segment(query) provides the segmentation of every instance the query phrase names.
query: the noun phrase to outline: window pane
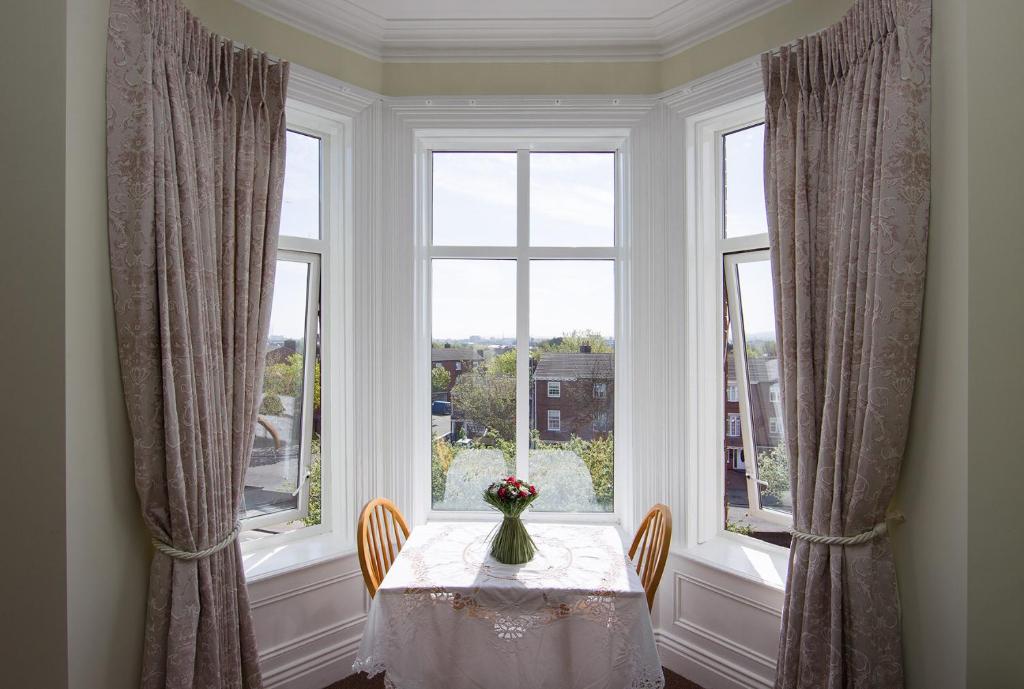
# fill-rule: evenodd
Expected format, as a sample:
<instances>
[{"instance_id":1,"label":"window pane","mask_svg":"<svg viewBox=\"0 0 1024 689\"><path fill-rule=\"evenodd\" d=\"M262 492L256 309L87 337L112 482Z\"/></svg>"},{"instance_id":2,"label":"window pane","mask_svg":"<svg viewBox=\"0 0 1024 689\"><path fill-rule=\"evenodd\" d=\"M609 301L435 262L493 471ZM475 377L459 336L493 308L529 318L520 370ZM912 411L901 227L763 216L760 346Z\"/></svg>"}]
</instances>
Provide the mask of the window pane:
<instances>
[{"instance_id":1,"label":"window pane","mask_svg":"<svg viewBox=\"0 0 1024 689\"><path fill-rule=\"evenodd\" d=\"M612 261L531 261L530 293L531 399L529 477L542 493L533 505L533 510L593 512L613 511L614 448L614 265Z\"/></svg>"},{"instance_id":2,"label":"window pane","mask_svg":"<svg viewBox=\"0 0 1024 689\"><path fill-rule=\"evenodd\" d=\"M725 237L733 237L767 233L767 221L764 186L764 125L760 124L725 135L724 140L724 179L723 184Z\"/></svg>"},{"instance_id":3,"label":"window pane","mask_svg":"<svg viewBox=\"0 0 1024 689\"><path fill-rule=\"evenodd\" d=\"M243 511L245 518L298 508L302 442L302 411L304 375L304 362L309 265L305 262L278 260L276 270L269 339L257 428L250 465L246 475Z\"/></svg>"},{"instance_id":4,"label":"window pane","mask_svg":"<svg viewBox=\"0 0 1024 689\"><path fill-rule=\"evenodd\" d=\"M614 209L615 153L593 153L535 153L530 155L530 243L534 246L614 246Z\"/></svg>"},{"instance_id":5,"label":"window pane","mask_svg":"<svg viewBox=\"0 0 1024 689\"><path fill-rule=\"evenodd\" d=\"M432 314L431 386L432 441L431 472L432 506L438 510L490 510L482 498L483 490L497 478L515 471L516 377L515 327L516 321L516 261L506 260L438 260L432 262L433 295Z\"/></svg>"},{"instance_id":6,"label":"window pane","mask_svg":"<svg viewBox=\"0 0 1024 689\"><path fill-rule=\"evenodd\" d=\"M320 138L289 130L287 134L285 172L280 234L290 236L316 239L320 237Z\"/></svg>"},{"instance_id":7,"label":"window pane","mask_svg":"<svg viewBox=\"0 0 1024 689\"><path fill-rule=\"evenodd\" d=\"M784 443L781 400L773 392L779 384L779 374L776 341L773 291L769 260L740 263L737 267L746 356L753 445L756 456L760 507L792 514L792 496L790 490L789 463Z\"/></svg>"},{"instance_id":8,"label":"window pane","mask_svg":"<svg viewBox=\"0 0 1024 689\"><path fill-rule=\"evenodd\" d=\"M514 246L517 238L517 153L436 152L432 154L433 167L432 216L433 245L463 245Z\"/></svg>"}]
</instances>

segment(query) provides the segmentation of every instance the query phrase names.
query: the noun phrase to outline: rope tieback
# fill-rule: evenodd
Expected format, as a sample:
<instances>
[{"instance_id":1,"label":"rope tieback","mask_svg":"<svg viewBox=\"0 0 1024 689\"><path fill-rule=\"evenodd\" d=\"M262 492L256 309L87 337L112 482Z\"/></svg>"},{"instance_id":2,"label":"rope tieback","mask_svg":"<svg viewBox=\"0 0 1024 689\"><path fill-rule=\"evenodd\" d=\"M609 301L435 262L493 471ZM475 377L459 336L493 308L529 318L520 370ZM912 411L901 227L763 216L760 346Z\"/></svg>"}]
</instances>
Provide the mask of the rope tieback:
<instances>
[{"instance_id":1,"label":"rope tieback","mask_svg":"<svg viewBox=\"0 0 1024 689\"><path fill-rule=\"evenodd\" d=\"M888 515L881 521L868 530L853 536L827 536L802 532L791 528L789 532L794 539L816 544L850 546L859 545L871 541L888 533L888 522L893 521L898 523L904 521L904 516L900 513L894 513Z\"/></svg>"},{"instance_id":2,"label":"rope tieback","mask_svg":"<svg viewBox=\"0 0 1024 689\"><path fill-rule=\"evenodd\" d=\"M211 546L201 550L195 551L181 550L161 540L154 536L151 540L154 547L160 552L172 558L185 561L193 561L206 558L225 548L234 542L240 531L241 523L236 523L235 527L228 535L218 542Z\"/></svg>"}]
</instances>

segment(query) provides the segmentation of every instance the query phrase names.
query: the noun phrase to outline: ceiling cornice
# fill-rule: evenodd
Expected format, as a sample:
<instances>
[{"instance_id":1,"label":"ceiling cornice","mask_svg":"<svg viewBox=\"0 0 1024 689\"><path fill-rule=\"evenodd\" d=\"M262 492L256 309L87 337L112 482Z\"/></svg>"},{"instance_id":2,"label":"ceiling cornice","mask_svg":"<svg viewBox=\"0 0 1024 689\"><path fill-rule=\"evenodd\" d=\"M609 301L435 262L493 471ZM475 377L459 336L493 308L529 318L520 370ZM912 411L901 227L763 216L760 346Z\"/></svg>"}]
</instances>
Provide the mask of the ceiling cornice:
<instances>
[{"instance_id":1,"label":"ceiling cornice","mask_svg":"<svg viewBox=\"0 0 1024 689\"><path fill-rule=\"evenodd\" d=\"M241 4L305 32L381 62L496 62L575 61L660 61L778 7L791 0L681 0L668 9L650 17L555 19L551 18L423 19L387 19L346 0L238 0Z\"/></svg>"}]
</instances>

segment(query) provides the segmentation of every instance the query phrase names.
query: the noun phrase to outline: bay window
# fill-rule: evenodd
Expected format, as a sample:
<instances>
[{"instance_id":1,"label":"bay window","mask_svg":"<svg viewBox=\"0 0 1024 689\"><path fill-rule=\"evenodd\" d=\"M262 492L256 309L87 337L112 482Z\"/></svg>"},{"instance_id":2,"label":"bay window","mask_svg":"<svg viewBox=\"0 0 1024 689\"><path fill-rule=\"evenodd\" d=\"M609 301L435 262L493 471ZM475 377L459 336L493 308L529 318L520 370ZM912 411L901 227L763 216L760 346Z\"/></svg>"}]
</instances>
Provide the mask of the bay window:
<instances>
[{"instance_id":1,"label":"bay window","mask_svg":"<svg viewBox=\"0 0 1024 689\"><path fill-rule=\"evenodd\" d=\"M615 144L575 141L551 151L531 140L463 151L458 143L426 152L431 366L441 361L453 375L431 374L431 507L439 511L487 509L481 497L484 487L501 476L514 473L537 484L543 494L533 505L534 512L612 512L614 507L614 422L618 158Z\"/></svg>"}]
</instances>

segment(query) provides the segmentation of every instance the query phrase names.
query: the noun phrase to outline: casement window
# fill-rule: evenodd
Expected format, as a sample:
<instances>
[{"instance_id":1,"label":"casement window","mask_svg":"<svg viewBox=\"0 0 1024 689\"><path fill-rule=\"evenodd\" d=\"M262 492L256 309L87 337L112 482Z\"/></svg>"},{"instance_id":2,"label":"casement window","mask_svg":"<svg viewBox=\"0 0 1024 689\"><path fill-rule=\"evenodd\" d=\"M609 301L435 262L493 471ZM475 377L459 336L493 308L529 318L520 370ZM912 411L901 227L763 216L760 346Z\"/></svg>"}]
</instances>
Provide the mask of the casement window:
<instances>
[{"instance_id":1,"label":"casement window","mask_svg":"<svg viewBox=\"0 0 1024 689\"><path fill-rule=\"evenodd\" d=\"M280 232L269 333L257 426L250 464L245 477L241 513L244 541L320 525L330 495L322 478L328 473L325 437L329 420L325 371L332 361L323 337L329 326L324 317L329 299L326 288L331 264L332 241L329 218L340 202L336 168L331 165L340 145L337 122L288 106L287 153Z\"/></svg>"},{"instance_id":2,"label":"casement window","mask_svg":"<svg viewBox=\"0 0 1024 689\"><path fill-rule=\"evenodd\" d=\"M727 521L745 521L757 531L776 530L773 524L787 525L791 522L792 500L789 488L789 470L778 407L779 365L776 343L773 286L769 257L763 174L764 123L755 121L738 123L719 132L721 159L716 186L720 191L721 230L717 233L716 261L723 271L724 294L721 305L723 318L730 325L724 334L725 367L734 367L736 372L741 432L746 457L752 460L745 463L747 491L743 501L727 491ZM739 518L731 519L734 511Z\"/></svg>"},{"instance_id":3,"label":"casement window","mask_svg":"<svg viewBox=\"0 0 1024 689\"><path fill-rule=\"evenodd\" d=\"M430 503L435 511L486 509L479 494L496 475L511 471L548 489L532 506L534 512L612 512L614 492L614 414L598 417L614 405L612 392L615 373L618 261L619 140L568 137L564 140L505 139L482 145L480 137L468 136L465 143L447 132L435 144L426 133L420 136L425 181L422 198L425 209L430 343L423 346L470 347L484 351L484 359L459 377L451 391L451 423L432 422ZM556 481L588 486L586 491L561 491ZM550 398L571 414L546 407Z\"/></svg>"},{"instance_id":4,"label":"casement window","mask_svg":"<svg viewBox=\"0 0 1024 689\"><path fill-rule=\"evenodd\" d=\"M602 400L607 399L607 383L595 383L593 387L593 395L594 399Z\"/></svg>"},{"instance_id":5,"label":"casement window","mask_svg":"<svg viewBox=\"0 0 1024 689\"><path fill-rule=\"evenodd\" d=\"M454 367L455 371L461 371L462 369L462 363L458 361L454 362Z\"/></svg>"},{"instance_id":6,"label":"casement window","mask_svg":"<svg viewBox=\"0 0 1024 689\"><path fill-rule=\"evenodd\" d=\"M727 425L726 436L733 438L737 438L741 436L741 422L739 414L729 414L727 420Z\"/></svg>"},{"instance_id":7,"label":"casement window","mask_svg":"<svg viewBox=\"0 0 1024 689\"><path fill-rule=\"evenodd\" d=\"M784 440L784 418L778 394L780 384L764 183L764 108L762 96L752 96L688 118L687 125L694 142L687 160L687 194L695 210L688 223L695 247L689 266L694 273L694 374L697 378L694 419L699 465L693 468L702 502L696 521L696 542L715 538L723 529L752 531L754 536L779 541L768 534L785 531L793 522L788 460ZM742 452L729 450L742 446Z\"/></svg>"}]
</instances>

